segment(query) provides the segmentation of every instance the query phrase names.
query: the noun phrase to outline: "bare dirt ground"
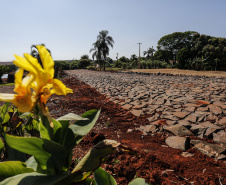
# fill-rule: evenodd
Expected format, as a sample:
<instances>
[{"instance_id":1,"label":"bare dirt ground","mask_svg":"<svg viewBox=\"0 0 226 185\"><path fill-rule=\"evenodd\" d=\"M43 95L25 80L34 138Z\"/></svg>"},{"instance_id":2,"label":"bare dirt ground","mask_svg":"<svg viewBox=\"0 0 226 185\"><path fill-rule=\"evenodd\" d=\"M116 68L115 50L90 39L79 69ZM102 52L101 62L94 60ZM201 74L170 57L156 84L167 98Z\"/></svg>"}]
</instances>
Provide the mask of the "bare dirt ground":
<instances>
[{"instance_id":1,"label":"bare dirt ground","mask_svg":"<svg viewBox=\"0 0 226 185\"><path fill-rule=\"evenodd\" d=\"M217 77L221 77L226 78L226 72L224 71L200 71L188 70L172 69L132 69L130 70L126 70L129 71L137 72L150 73L164 73L176 75L186 75L201 76L205 75L206 76Z\"/></svg>"},{"instance_id":2,"label":"bare dirt ground","mask_svg":"<svg viewBox=\"0 0 226 185\"><path fill-rule=\"evenodd\" d=\"M114 176L118 184L122 185L127 184L136 176L145 178L150 183L153 185L163 184L167 185L176 184L199 184L219 185L226 184L226 164L222 161L218 161L208 157L197 150L192 148L186 151L195 155L191 157L184 157L180 154L184 151L163 146L165 146L165 141L166 135L163 133L152 136L142 136L141 131L127 132L128 129L133 129L139 125L144 125L148 122L145 116L136 117L127 110L123 109L120 105L112 102L105 96L96 91L95 89L73 77L65 77L62 82L68 87L73 89L74 93L66 96L52 96L47 105L48 106L53 117L58 117L71 112L81 115L86 111L93 109L101 109L101 114L94 128L74 150L74 154L73 157L74 161L81 159L89 149L104 138L116 140L128 148L125 151L119 150L101 166ZM0 92L12 92L13 86L0 87Z\"/></svg>"}]
</instances>

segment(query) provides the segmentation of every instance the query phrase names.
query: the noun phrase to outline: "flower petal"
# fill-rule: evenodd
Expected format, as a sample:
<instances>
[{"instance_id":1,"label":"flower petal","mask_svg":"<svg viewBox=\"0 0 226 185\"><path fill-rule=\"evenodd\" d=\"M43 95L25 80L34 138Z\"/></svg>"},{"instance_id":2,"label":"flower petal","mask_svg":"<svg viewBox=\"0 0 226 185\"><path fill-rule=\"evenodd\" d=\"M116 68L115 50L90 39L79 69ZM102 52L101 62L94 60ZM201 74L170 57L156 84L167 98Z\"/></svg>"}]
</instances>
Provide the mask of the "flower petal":
<instances>
[{"instance_id":1,"label":"flower petal","mask_svg":"<svg viewBox=\"0 0 226 185\"><path fill-rule=\"evenodd\" d=\"M53 86L52 93L54 93L58 95L65 95L69 93L73 93L73 90L71 89L66 87L61 81L57 79L53 79L52 82Z\"/></svg>"},{"instance_id":2,"label":"flower petal","mask_svg":"<svg viewBox=\"0 0 226 185\"><path fill-rule=\"evenodd\" d=\"M14 100L16 95L17 94L0 93L0 101L2 101L9 102Z\"/></svg>"},{"instance_id":3,"label":"flower petal","mask_svg":"<svg viewBox=\"0 0 226 185\"><path fill-rule=\"evenodd\" d=\"M17 107L20 112L31 112L32 109L34 104L32 100L32 98L30 94L27 94L24 96L15 95L15 97L11 102Z\"/></svg>"},{"instance_id":4,"label":"flower petal","mask_svg":"<svg viewBox=\"0 0 226 185\"><path fill-rule=\"evenodd\" d=\"M46 47L42 45L38 45L37 48L39 52L39 55L41 59L43 66L43 67L45 71L46 72L50 74L50 76L51 80L54 76L54 62L50 54L46 48L44 48Z\"/></svg>"},{"instance_id":5,"label":"flower petal","mask_svg":"<svg viewBox=\"0 0 226 185\"><path fill-rule=\"evenodd\" d=\"M20 68L21 68L30 72L34 74L37 74L37 72L35 68L31 65L29 61L24 58L20 56L15 55L16 60L13 61L14 64Z\"/></svg>"},{"instance_id":6,"label":"flower petal","mask_svg":"<svg viewBox=\"0 0 226 185\"><path fill-rule=\"evenodd\" d=\"M39 63L37 59L30 55L26 53L25 52L24 56L36 70L37 72L41 71L44 72L43 68L42 67Z\"/></svg>"}]
</instances>

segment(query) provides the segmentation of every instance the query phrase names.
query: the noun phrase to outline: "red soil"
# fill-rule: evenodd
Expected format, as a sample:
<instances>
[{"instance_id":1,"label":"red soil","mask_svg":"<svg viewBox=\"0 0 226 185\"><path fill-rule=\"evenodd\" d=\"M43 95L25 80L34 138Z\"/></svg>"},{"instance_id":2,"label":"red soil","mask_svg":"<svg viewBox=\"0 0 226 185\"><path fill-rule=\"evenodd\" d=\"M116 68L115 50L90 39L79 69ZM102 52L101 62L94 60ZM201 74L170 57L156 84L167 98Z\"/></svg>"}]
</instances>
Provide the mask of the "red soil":
<instances>
[{"instance_id":1,"label":"red soil","mask_svg":"<svg viewBox=\"0 0 226 185\"><path fill-rule=\"evenodd\" d=\"M145 178L148 183L155 184L198 184L196 185L207 184L211 185L216 184L226 184L226 164L222 161L216 161L212 158L207 157L197 150L192 148L186 151L195 155L192 157L184 157L180 154L184 151L166 147L165 140L168 134L164 132L160 134L142 136L142 132L138 131L127 132L128 129L133 129L148 123L148 120L144 116L136 117L128 111L122 108L121 106L110 101L106 97L95 90L88 85L73 78L67 77L62 80L66 86L73 89L74 93L66 96L53 96L48 103L48 106L52 115L58 117L71 112L81 115L86 111L93 109L101 109L101 114L94 128L74 150L74 159L82 158L90 148L104 138L116 140L128 149L123 150L121 149L117 150L116 154L101 166L114 176L118 184L127 184L136 176Z\"/></svg>"}]
</instances>

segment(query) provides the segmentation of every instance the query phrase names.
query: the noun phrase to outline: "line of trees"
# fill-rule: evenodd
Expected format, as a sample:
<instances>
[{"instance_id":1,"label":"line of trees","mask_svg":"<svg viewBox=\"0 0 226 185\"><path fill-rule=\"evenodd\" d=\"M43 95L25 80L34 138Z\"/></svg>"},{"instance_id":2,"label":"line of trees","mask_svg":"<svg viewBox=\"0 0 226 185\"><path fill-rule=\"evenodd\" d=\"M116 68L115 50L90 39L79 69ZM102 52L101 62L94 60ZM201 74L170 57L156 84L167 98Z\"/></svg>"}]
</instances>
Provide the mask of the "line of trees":
<instances>
[{"instance_id":1,"label":"line of trees","mask_svg":"<svg viewBox=\"0 0 226 185\"><path fill-rule=\"evenodd\" d=\"M174 66L181 69L205 70L226 70L226 38L213 37L206 35L193 31L188 31L184 32L176 32L167 35L161 38L158 42L157 50L154 55L154 58L162 61L166 61L168 64L171 60Z\"/></svg>"},{"instance_id":2,"label":"line of trees","mask_svg":"<svg viewBox=\"0 0 226 185\"><path fill-rule=\"evenodd\" d=\"M156 51L153 46L148 48L147 50L143 52L143 57L141 57L141 61L140 65L142 69L147 68L153 69L162 68L177 68L181 69L202 70L226 70L226 38L222 38L201 34L197 32L193 31L187 31L183 32L176 32L163 36L158 42ZM75 60L72 62L55 61L55 65L56 69L68 70L73 69L77 69L96 68L96 64L97 62L100 70L103 68L105 71L105 67L113 67L127 69L132 69L138 67L138 58L134 53L129 59L123 56L115 61L108 57L111 48L113 48L114 43L114 39L110 36L108 30L101 30L98 35L96 42L94 42L90 51L93 60L91 60L87 54L81 56L80 60ZM41 63L38 51L36 45L32 45L30 54L37 59ZM3 74L7 71L9 72L15 69L10 66L9 69L1 67L0 73Z\"/></svg>"}]
</instances>

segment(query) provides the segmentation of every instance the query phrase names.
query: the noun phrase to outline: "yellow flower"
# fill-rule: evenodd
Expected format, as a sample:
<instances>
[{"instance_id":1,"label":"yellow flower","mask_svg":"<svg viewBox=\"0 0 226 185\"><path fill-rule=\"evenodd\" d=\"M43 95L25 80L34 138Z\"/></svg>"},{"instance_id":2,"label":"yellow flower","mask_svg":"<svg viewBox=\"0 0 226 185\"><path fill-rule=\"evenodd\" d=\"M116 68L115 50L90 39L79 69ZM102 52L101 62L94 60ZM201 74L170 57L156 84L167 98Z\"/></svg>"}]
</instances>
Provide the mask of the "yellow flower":
<instances>
[{"instance_id":1,"label":"yellow flower","mask_svg":"<svg viewBox=\"0 0 226 185\"><path fill-rule=\"evenodd\" d=\"M37 59L28 54L24 54L25 58L15 55L16 60L12 62L20 68L15 75L15 87L14 91L18 94L0 94L0 101L10 101L17 106L20 111L23 112L31 111L32 107L39 102L41 106L45 105L49 97L53 94L61 95L65 95L69 93L73 93L72 89L68 88L59 80L54 78L54 62L49 52L43 45L37 47L42 62L42 66L39 64ZM24 78L22 79L24 69L30 73Z\"/></svg>"},{"instance_id":2,"label":"yellow flower","mask_svg":"<svg viewBox=\"0 0 226 185\"><path fill-rule=\"evenodd\" d=\"M0 100L2 101L11 102L16 106L17 106L19 111L24 112L30 112L32 109L34 104L34 100L32 96L31 95L30 85L34 79L34 75L30 74L23 78L23 73L24 69L19 68L15 74L15 86L14 91L18 94L12 94L0 93Z\"/></svg>"}]
</instances>

